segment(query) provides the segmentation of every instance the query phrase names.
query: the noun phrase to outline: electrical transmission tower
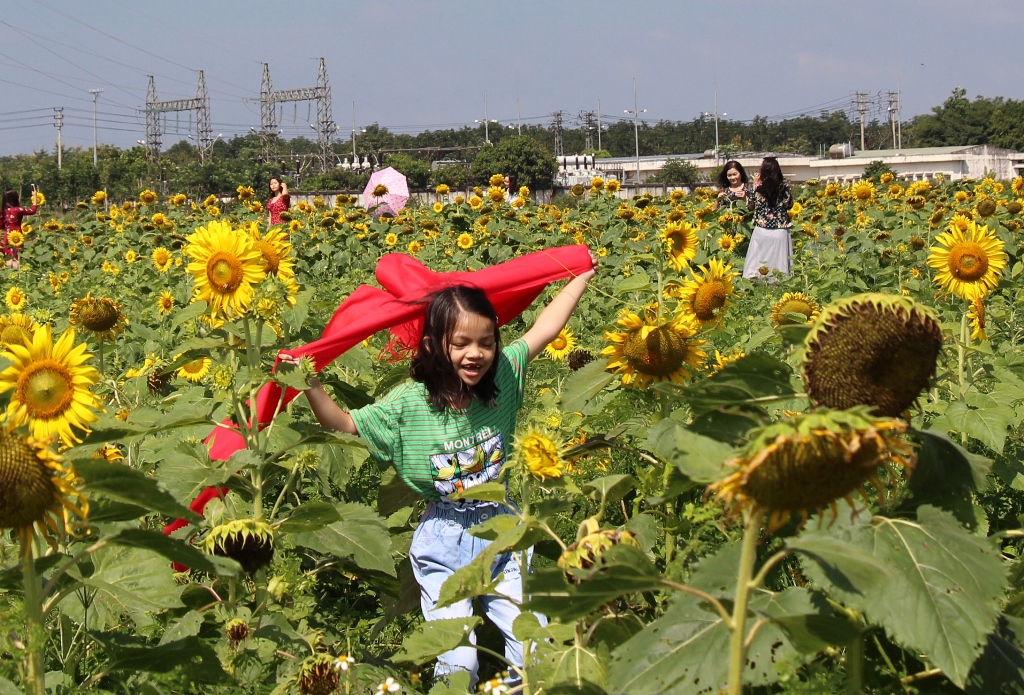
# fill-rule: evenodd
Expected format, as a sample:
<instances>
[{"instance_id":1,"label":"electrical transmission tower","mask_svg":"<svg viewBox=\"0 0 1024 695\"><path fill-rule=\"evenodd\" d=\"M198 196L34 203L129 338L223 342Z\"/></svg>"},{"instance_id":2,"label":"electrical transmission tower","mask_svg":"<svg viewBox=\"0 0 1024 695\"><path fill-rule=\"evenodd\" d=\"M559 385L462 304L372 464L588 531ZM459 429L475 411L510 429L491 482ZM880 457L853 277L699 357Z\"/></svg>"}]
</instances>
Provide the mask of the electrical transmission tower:
<instances>
[{"instance_id":1,"label":"electrical transmission tower","mask_svg":"<svg viewBox=\"0 0 1024 695\"><path fill-rule=\"evenodd\" d=\"M581 111L578 117L577 123L582 126L585 134L585 150L592 150L594 147L594 141L593 136L598 127L597 113L593 111Z\"/></svg>"},{"instance_id":2,"label":"electrical transmission tower","mask_svg":"<svg viewBox=\"0 0 1024 695\"><path fill-rule=\"evenodd\" d=\"M563 140L563 117L568 114L562 110L549 114L552 118L551 129L554 133L555 143L555 157L564 155Z\"/></svg>"},{"instance_id":3,"label":"electrical transmission tower","mask_svg":"<svg viewBox=\"0 0 1024 695\"><path fill-rule=\"evenodd\" d=\"M199 70L196 98L162 101L158 101L154 77L149 75L146 105L146 138L147 156L151 163L156 163L159 158L162 142L163 127L161 121L161 115L169 112L196 111L196 141L199 151L201 164L211 159L213 146L212 125L210 113L210 101L203 70Z\"/></svg>"},{"instance_id":4,"label":"electrical transmission tower","mask_svg":"<svg viewBox=\"0 0 1024 695\"><path fill-rule=\"evenodd\" d=\"M276 105L285 102L311 101L317 104L317 119L316 128L318 143L320 147L321 171L327 173L333 159L331 148L334 135L337 129L333 121L331 90L324 58L320 57L317 87L284 90L273 90L268 64L264 62L260 98L261 127L260 131L264 161L271 160L271 147L277 136L277 122Z\"/></svg>"},{"instance_id":5,"label":"electrical transmission tower","mask_svg":"<svg viewBox=\"0 0 1024 695\"><path fill-rule=\"evenodd\" d=\"M855 92L857 110L860 115L861 143L861 151L866 150L865 139L865 118L868 111L869 101L869 94L866 92Z\"/></svg>"}]
</instances>

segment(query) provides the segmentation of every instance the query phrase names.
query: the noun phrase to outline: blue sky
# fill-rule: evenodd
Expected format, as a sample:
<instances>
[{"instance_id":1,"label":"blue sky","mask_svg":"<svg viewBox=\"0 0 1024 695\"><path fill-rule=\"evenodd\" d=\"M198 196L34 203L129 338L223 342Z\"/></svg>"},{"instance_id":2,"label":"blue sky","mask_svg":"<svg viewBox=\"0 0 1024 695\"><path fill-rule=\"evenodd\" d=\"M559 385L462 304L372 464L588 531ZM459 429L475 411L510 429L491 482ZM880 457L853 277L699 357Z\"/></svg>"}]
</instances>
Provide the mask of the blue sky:
<instances>
[{"instance_id":1,"label":"blue sky","mask_svg":"<svg viewBox=\"0 0 1024 695\"><path fill-rule=\"evenodd\" d=\"M333 116L345 140L352 125L352 101L358 127L374 122L400 133L458 126L483 118L486 91L489 117L508 125L517 119L517 97L524 122L547 122L546 114L561 109L573 114L599 108L614 119L633 106L632 81L636 76L639 106L648 120L688 120L714 108L714 86L717 81L719 110L738 120L851 108L853 91L878 93L901 88L904 119L939 105L957 85L969 94L1024 99L1013 27L1024 27L1024 1L980 0L968 4L951 0L861 0L855 3L801 0L707 2L672 1L506 2L296 0L292 2L221 0L5 0L0 22L0 155L54 148L53 107L64 107L64 145L92 147L92 89L101 89L98 106L98 140L128 147L145 138L144 106L148 75L154 74L160 100L194 97L198 70L203 68L211 95L213 132L227 138L259 127L259 92L263 61L269 63L275 90L316 85L317 57L325 56L333 93ZM283 107L281 126L286 137L309 134L317 112L303 104ZM190 120L168 116L165 147L187 135ZM883 104L875 114L885 119Z\"/></svg>"}]
</instances>

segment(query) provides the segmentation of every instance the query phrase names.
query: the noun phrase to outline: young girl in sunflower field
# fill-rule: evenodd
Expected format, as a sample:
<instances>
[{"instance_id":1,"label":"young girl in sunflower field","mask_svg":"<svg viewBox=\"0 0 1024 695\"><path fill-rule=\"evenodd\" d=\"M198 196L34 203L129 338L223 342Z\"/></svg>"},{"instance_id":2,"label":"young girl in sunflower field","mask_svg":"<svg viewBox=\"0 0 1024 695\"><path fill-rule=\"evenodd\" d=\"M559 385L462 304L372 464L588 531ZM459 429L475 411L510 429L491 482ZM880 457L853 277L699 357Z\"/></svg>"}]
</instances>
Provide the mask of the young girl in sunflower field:
<instances>
[{"instance_id":1,"label":"young girl in sunflower field","mask_svg":"<svg viewBox=\"0 0 1024 695\"><path fill-rule=\"evenodd\" d=\"M456 570L467 565L490 544L468 533L473 526L496 515L512 513L506 506L492 502L448 499L454 493L497 479L510 451L518 411L522 405L526 364L540 353L566 325L598 264L592 252L593 269L570 280L539 315L535 323L523 336L502 349L496 312L483 290L465 286L448 287L429 296L422 336L410 370L411 380L402 383L376 403L346 413L313 377L305 394L315 415L324 427L363 437L374 459L395 467L403 480L430 502L414 534L409 554L413 570L421 591L421 605L426 620L468 617L473 613L469 599L438 609L440 587ZM491 577L499 580L495 594L480 598L485 611L504 636L506 659L517 667L523 666L523 647L511 631L522 599L521 569L512 553L502 553L495 559ZM473 688L477 680L477 656L475 648L461 647L439 656L434 673L439 678L462 669L470 673ZM297 364L298 358L282 356L282 361Z\"/></svg>"},{"instance_id":2,"label":"young girl in sunflower field","mask_svg":"<svg viewBox=\"0 0 1024 695\"><path fill-rule=\"evenodd\" d=\"M0 221L3 225L3 237L2 250L6 266L15 269L19 267L20 247L9 243L9 235L13 232L22 233L22 217L35 214L38 210L37 197L38 196L35 184L33 183L31 196L32 208L20 208L20 200L18 191L14 189L8 190L4 193L0 205Z\"/></svg>"}]
</instances>

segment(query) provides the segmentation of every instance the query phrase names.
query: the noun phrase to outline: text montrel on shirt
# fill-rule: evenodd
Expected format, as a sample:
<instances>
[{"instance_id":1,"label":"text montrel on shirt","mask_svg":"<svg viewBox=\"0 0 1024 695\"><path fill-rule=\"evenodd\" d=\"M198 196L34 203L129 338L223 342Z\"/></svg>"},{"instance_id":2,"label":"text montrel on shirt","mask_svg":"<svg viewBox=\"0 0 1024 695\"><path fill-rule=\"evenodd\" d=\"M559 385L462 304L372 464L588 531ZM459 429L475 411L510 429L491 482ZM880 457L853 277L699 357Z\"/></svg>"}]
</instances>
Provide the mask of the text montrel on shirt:
<instances>
[{"instance_id":1,"label":"text montrel on shirt","mask_svg":"<svg viewBox=\"0 0 1024 695\"><path fill-rule=\"evenodd\" d=\"M468 448L487 440L493 436L491 427L485 427L473 436L444 442L445 451L453 451Z\"/></svg>"}]
</instances>

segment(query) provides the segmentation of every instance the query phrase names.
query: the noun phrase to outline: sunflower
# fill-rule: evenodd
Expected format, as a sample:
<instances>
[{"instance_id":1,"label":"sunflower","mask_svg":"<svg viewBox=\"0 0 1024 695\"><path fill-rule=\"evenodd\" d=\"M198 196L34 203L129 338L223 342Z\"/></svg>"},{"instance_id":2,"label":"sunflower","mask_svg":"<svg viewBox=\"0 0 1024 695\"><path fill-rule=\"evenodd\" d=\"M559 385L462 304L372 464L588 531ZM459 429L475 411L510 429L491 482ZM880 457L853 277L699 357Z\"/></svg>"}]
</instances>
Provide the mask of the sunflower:
<instances>
[{"instance_id":1,"label":"sunflower","mask_svg":"<svg viewBox=\"0 0 1024 695\"><path fill-rule=\"evenodd\" d=\"M407 245L407 250L410 255L417 255L421 251L423 246L422 242L417 240L413 240Z\"/></svg>"},{"instance_id":2,"label":"sunflower","mask_svg":"<svg viewBox=\"0 0 1024 695\"><path fill-rule=\"evenodd\" d=\"M38 326L32 318L26 315L16 312L11 314L0 316L0 343L4 348L13 344L26 346L31 345L34 333Z\"/></svg>"},{"instance_id":3,"label":"sunflower","mask_svg":"<svg viewBox=\"0 0 1024 695\"><path fill-rule=\"evenodd\" d=\"M25 237L21 230L13 230L8 233L7 241L9 246L16 248L20 248L24 245Z\"/></svg>"},{"instance_id":4,"label":"sunflower","mask_svg":"<svg viewBox=\"0 0 1024 695\"><path fill-rule=\"evenodd\" d=\"M97 417L91 410L101 408L98 398L88 389L99 381L99 372L84 363L91 358L84 343L74 345L75 334L72 328L67 329L54 345L50 325L42 325L35 331L31 345L7 345L3 355L13 363L0 374L0 393L14 389L6 413L13 425L29 424L31 434L39 439L57 435L68 447L77 440L72 431L72 427L87 431L87 423L95 421Z\"/></svg>"},{"instance_id":5,"label":"sunflower","mask_svg":"<svg viewBox=\"0 0 1024 695\"><path fill-rule=\"evenodd\" d=\"M92 204L98 206L103 204L107 199L107 193L104 191L96 191L94 195L90 199Z\"/></svg>"},{"instance_id":6,"label":"sunflower","mask_svg":"<svg viewBox=\"0 0 1024 695\"><path fill-rule=\"evenodd\" d=\"M253 519L239 519L215 526L204 539L202 545L205 551L216 555L229 557L238 562L247 573L251 574L270 563L274 553L274 529L265 522Z\"/></svg>"},{"instance_id":7,"label":"sunflower","mask_svg":"<svg viewBox=\"0 0 1024 695\"><path fill-rule=\"evenodd\" d=\"M870 406L879 416L898 417L909 408L928 385L934 374L943 339L940 323L932 311L907 297L868 293L839 300L824 309L805 339L804 379L809 397L814 402L831 408L844 409L859 405Z\"/></svg>"},{"instance_id":8,"label":"sunflower","mask_svg":"<svg viewBox=\"0 0 1024 695\"><path fill-rule=\"evenodd\" d=\"M621 188L621 182L615 179L611 179L606 182L605 188L608 192L613 194L618 192Z\"/></svg>"},{"instance_id":9,"label":"sunflower","mask_svg":"<svg viewBox=\"0 0 1024 695\"><path fill-rule=\"evenodd\" d=\"M857 493L866 498L864 485L869 483L879 492L885 488L879 474L883 466L895 477L894 465L910 470L915 462L913 450L901 437L908 428L901 421L870 417L861 408L850 411L826 414L814 413L757 429L751 433L750 442L739 455L724 464L732 473L707 488L734 513L747 511L756 516L766 517L769 533L783 527L796 514L805 522L810 512L830 507L834 517L838 512L835 502L843 498L853 507L852 496Z\"/></svg>"},{"instance_id":10,"label":"sunflower","mask_svg":"<svg viewBox=\"0 0 1024 695\"><path fill-rule=\"evenodd\" d=\"M129 249L125 254L125 258L126 262L130 264L135 262L138 257L137 253L133 250Z\"/></svg>"},{"instance_id":11,"label":"sunflower","mask_svg":"<svg viewBox=\"0 0 1024 695\"><path fill-rule=\"evenodd\" d=\"M983 218L989 217L997 212L998 205L995 199L990 197L986 197L980 200L979 200L975 208L976 213Z\"/></svg>"},{"instance_id":12,"label":"sunflower","mask_svg":"<svg viewBox=\"0 0 1024 695\"><path fill-rule=\"evenodd\" d=\"M17 286L12 286L7 292L5 296L5 301L8 308L12 311L20 312L24 309L27 303L27 298L24 292Z\"/></svg>"},{"instance_id":13,"label":"sunflower","mask_svg":"<svg viewBox=\"0 0 1024 695\"><path fill-rule=\"evenodd\" d=\"M745 353L741 350L735 349L725 354L723 354L717 350L715 352L715 362L710 365L712 375L716 374L729 365L745 357Z\"/></svg>"},{"instance_id":14,"label":"sunflower","mask_svg":"<svg viewBox=\"0 0 1024 695\"><path fill-rule=\"evenodd\" d=\"M433 211L438 214L440 214L444 209L444 204L440 202L435 202L432 207Z\"/></svg>"},{"instance_id":15,"label":"sunflower","mask_svg":"<svg viewBox=\"0 0 1024 695\"><path fill-rule=\"evenodd\" d=\"M377 198L382 197L388 194L389 191L386 185L382 184L378 184L372 189L371 196Z\"/></svg>"},{"instance_id":16,"label":"sunflower","mask_svg":"<svg viewBox=\"0 0 1024 695\"><path fill-rule=\"evenodd\" d=\"M188 237L189 243L183 252L192 259L186 268L195 280L193 301L207 301L213 315L244 315L253 299L253 285L262 281L266 276L262 253L250 237L234 230L228 222L213 221L204 227L200 227Z\"/></svg>"},{"instance_id":17,"label":"sunflower","mask_svg":"<svg viewBox=\"0 0 1024 695\"><path fill-rule=\"evenodd\" d=\"M537 479L542 481L548 478L561 478L565 469L565 464L561 450L546 433L536 430L532 430L518 443L518 449L528 472Z\"/></svg>"},{"instance_id":18,"label":"sunflower","mask_svg":"<svg viewBox=\"0 0 1024 695\"><path fill-rule=\"evenodd\" d=\"M972 340L983 341L988 340L986 329L986 314L983 298L979 297L972 301L967 312L967 316L970 323Z\"/></svg>"},{"instance_id":19,"label":"sunflower","mask_svg":"<svg viewBox=\"0 0 1024 695\"><path fill-rule=\"evenodd\" d=\"M669 262L676 271L681 272L695 258L698 241L694 226L686 221L679 221L668 224L661 232L661 237L665 245Z\"/></svg>"},{"instance_id":20,"label":"sunflower","mask_svg":"<svg viewBox=\"0 0 1024 695\"><path fill-rule=\"evenodd\" d=\"M340 681L340 677L335 667L335 659L330 655L323 653L316 653L303 660L297 673L300 695L328 695L337 691Z\"/></svg>"},{"instance_id":21,"label":"sunflower","mask_svg":"<svg viewBox=\"0 0 1024 695\"><path fill-rule=\"evenodd\" d=\"M450 193L450 188L448 184L442 183L435 188L436 195L446 195Z\"/></svg>"},{"instance_id":22,"label":"sunflower","mask_svg":"<svg viewBox=\"0 0 1024 695\"><path fill-rule=\"evenodd\" d=\"M942 246L931 246L927 264L938 271L934 279L946 290L969 301L985 296L997 286L1007 262L1003 242L984 225L978 225L971 219L963 231L955 224L951 224L947 231L937 237L936 242Z\"/></svg>"},{"instance_id":23,"label":"sunflower","mask_svg":"<svg viewBox=\"0 0 1024 695\"><path fill-rule=\"evenodd\" d=\"M149 189L145 189L139 194L139 198L140 202L144 205L150 206L154 204L158 199L158 195L153 191Z\"/></svg>"},{"instance_id":24,"label":"sunflower","mask_svg":"<svg viewBox=\"0 0 1024 695\"><path fill-rule=\"evenodd\" d=\"M720 249L726 253L731 253L736 248L737 244L736 237L730 234L724 234L718 238L717 243Z\"/></svg>"},{"instance_id":25,"label":"sunflower","mask_svg":"<svg viewBox=\"0 0 1024 695\"><path fill-rule=\"evenodd\" d=\"M574 349L577 343L575 336L569 328L563 327L558 334L544 349L546 354L552 359L558 361L564 360L569 353Z\"/></svg>"},{"instance_id":26,"label":"sunflower","mask_svg":"<svg viewBox=\"0 0 1024 695\"><path fill-rule=\"evenodd\" d=\"M184 205L187 200L187 195L179 193L172 195L168 198L168 203L173 206L179 206Z\"/></svg>"},{"instance_id":27,"label":"sunflower","mask_svg":"<svg viewBox=\"0 0 1024 695\"><path fill-rule=\"evenodd\" d=\"M70 322L72 326L80 325L101 340L113 341L129 322L121 310L124 306L107 297L93 298L90 291L85 298L76 299L70 308Z\"/></svg>"},{"instance_id":28,"label":"sunflower","mask_svg":"<svg viewBox=\"0 0 1024 695\"><path fill-rule=\"evenodd\" d=\"M895 179L894 175L890 172L884 172L880 177L880 183L884 185L891 183Z\"/></svg>"},{"instance_id":29,"label":"sunflower","mask_svg":"<svg viewBox=\"0 0 1024 695\"><path fill-rule=\"evenodd\" d=\"M49 448L48 442L33 436L21 437L9 421L0 427L0 528L15 528L25 539L34 526L51 546L55 546L55 538L61 538L72 521L72 515L76 516L84 523L88 518L89 502L80 491L81 481L71 464Z\"/></svg>"},{"instance_id":30,"label":"sunflower","mask_svg":"<svg viewBox=\"0 0 1024 695\"><path fill-rule=\"evenodd\" d=\"M970 213L960 212L954 215L950 223L951 228L956 227L961 232L966 232L969 228L973 218Z\"/></svg>"},{"instance_id":31,"label":"sunflower","mask_svg":"<svg viewBox=\"0 0 1024 695\"><path fill-rule=\"evenodd\" d=\"M691 376L687 365L696 371L707 355L700 347L706 342L694 338L698 328L696 318L691 315L681 314L672 320L664 321L652 316L643 318L631 312L623 311L617 324L625 330L605 333L605 339L612 343L601 351L602 355L610 357L607 368L622 376L622 385L643 387L664 381L682 383Z\"/></svg>"},{"instance_id":32,"label":"sunflower","mask_svg":"<svg viewBox=\"0 0 1024 695\"><path fill-rule=\"evenodd\" d=\"M490 201L494 203L500 203L504 201L506 197L506 190L500 185L498 186L490 186L487 192L487 196Z\"/></svg>"},{"instance_id":33,"label":"sunflower","mask_svg":"<svg viewBox=\"0 0 1024 695\"><path fill-rule=\"evenodd\" d=\"M478 196L474 195L469 198L469 203L470 207L474 210L479 210L482 206L483 200Z\"/></svg>"},{"instance_id":34,"label":"sunflower","mask_svg":"<svg viewBox=\"0 0 1024 695\"><path fill-rule=\"evenodd\" d=\"M820 310L819 304L811 297L799 292L785 293L773 307L770 317L775 327L791 324L801 323L810 324L819 316ZM799 321L786 316L786 314L798 314L803 316L805 320Z\"/></svg>"},{"instance_id":35,"label":"sunflower","mask_svg":"<svg viewBox=\"0 0 1024 695\"><path fill-rule=\"evenodd\" d=\"M181 366L177 371L177 376L193 383L197 383L209 374L212 364L212 360L208 357L203 356Z\"/></svg>"},{"instance_id":36,"label":"sunflower","mask_svg":"<svg viewBox=\"0 0 1024 695\"><path fill-rule=\"evenodd\" d=\"M726 264L717 258L711 258L706 266L698 267L699 274L691 272L692 279L685 282L679 295L685 310L693 315L701 328L718 325L724 315L725 311L731 304L728 298L737 296L734 291L732 282L738 275L731 264Z\"/></svg>"},{"instance_id":37,"label":"sunflower","mask_svg":"<svg viewBox=\"0 0 1024 695\"><path fill-rule=\"evenodd\" d=\"M457 239L457 244L461 249L466 250L470 249L474 244L474 240L473 236L466 232L463 232Z\"/></svg>"},{"instance_id":38,"label":"sunflower","mask_svg":"<svg viewBox=\"0 0 1024 695\"><path fill-rule=\"evenodd\" d=\"M850 192L853 198L859 201L868 201L874 199L877 192L873 183L869 180L859 180L851 186Z\"/></svg>"},{"instance_id":39,"label":"sunflower","mask_svg":"<svg viewBox=\"0 0 1024 695\"><path fill-rule=\"evenodd\" d=\"M173 264L174 258L170 251L164 247L157 247L151 255L151 259L154 266L160 273L167 273Z\"/></svg>"}]
</instances>

